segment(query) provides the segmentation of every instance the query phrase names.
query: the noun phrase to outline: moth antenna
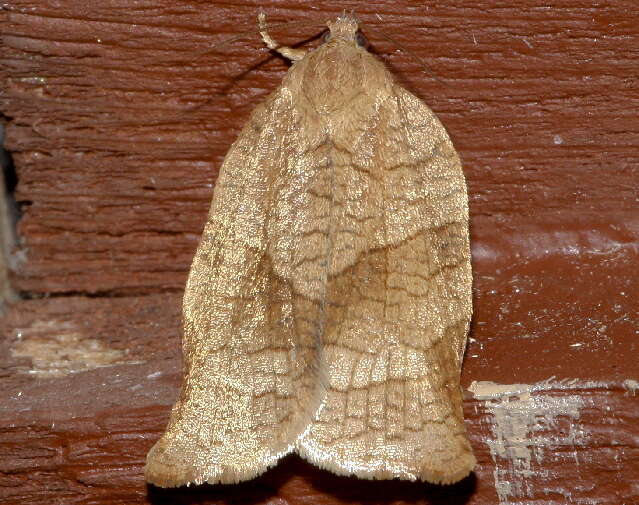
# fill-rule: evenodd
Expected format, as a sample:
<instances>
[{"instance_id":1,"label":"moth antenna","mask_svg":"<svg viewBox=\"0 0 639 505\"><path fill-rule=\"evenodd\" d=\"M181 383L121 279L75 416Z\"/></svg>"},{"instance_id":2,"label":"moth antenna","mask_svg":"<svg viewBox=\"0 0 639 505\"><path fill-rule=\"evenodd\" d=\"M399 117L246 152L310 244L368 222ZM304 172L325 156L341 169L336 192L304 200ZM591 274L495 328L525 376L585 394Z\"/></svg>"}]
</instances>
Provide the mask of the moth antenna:
<instances>
[{"instance_id":1,"label":"moth antenna","mask_svg":"<svg viewBox=\"0 0 639 505\"><path fill-rule=\"evenodd\" d=\"M445 86L448 86L446 82L439 78L437 75L428 64L411 51L404 48L401 44L378 28L371 29L367 24L367 31L371 31L375 33L378 33L389 42L397 47L399 50L413 58L414 61L421 67L424 72L428 74L441 84ZM378 14L375 16L381 21L383 21L382 17ZM360 26L364 26L364 23L360 22Z\"/></svg>"},{"instance_id":2,"label":"moth antenna","mask_svg":"<svg viewBox=\"0 0 639 505\"><path fill-rule=\"evenodd\" d=\"M292 48L288 46L282 46L278 43L268 34L266 20L266 15L262 10L258 15L258 25L260 34L265 44L268 48L277 52L286 58L292 61L297 61L302 59L307 52L305 49Z\"/></svg>"},{"instance_id":3,"label":"moth antenna","mask_svg":"<svg viewBox=\"0 0 639 505\"><path fill-rule=\"evenodd\" d=\"M195 53L189 59L194 61L204 56L211 54L216 50L231 43L253 36L256 30L255 29L251 29L225 39L216 44L210 46L206 49ZM285 22L269 25L265 25L265 29L276 29L292 25L297 26L316 26L322 23L314 22ZM173 60L164 60L164 62L175 61Z\"/></svg>"}]
</instances>

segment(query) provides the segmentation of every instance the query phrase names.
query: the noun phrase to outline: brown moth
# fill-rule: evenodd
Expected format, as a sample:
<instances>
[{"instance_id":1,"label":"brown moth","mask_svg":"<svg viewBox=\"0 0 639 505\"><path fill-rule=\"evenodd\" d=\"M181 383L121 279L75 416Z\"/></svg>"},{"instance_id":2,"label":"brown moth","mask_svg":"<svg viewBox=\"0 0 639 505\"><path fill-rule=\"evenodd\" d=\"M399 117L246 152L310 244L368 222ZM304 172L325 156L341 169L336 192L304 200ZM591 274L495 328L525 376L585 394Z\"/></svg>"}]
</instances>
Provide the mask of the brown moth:
<instances>
[{"instance_id":1,"label":"brown moth","mask_svg":"<svg viewBox=\"0 0 639 505\"><path fill-rule=\"evenodd\" d=\"M463 424L460 372L472 310L467 191L460 160L442 124L424 103L396 83L384 65L361 46L357 20L346 15L328 23L329 33L323 45L308 53L277 45L268 35L261 15L260 24L265 44L295 61L281 84L253 113L224 160L214 192L209 216L189 274L183 305L185 375L181 395L173 409L167 431L149 452L145 472L148 481L163 488L193 483L232 483L256 477L291 451L334 473L373 479L400 478L450 484L464 478L476 464Z\"/></svg>"}]
</instances>

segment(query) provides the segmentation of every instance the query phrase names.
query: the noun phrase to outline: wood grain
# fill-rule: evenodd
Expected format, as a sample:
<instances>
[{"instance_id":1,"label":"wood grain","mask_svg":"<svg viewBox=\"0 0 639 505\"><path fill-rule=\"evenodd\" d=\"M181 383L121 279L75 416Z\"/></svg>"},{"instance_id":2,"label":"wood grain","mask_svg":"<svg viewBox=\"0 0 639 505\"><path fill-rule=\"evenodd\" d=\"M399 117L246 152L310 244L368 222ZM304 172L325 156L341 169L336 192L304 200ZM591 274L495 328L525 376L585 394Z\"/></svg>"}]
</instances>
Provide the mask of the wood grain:
<instances>
[{"instance_id":1,"label":"wood grain","mask_svg":"<svg viewBox=\"0 0 639 505\"><path fill-rule=\"evenodd\" d=\"M21 302L3 320L0 330L6 337L1 350L0 389L7 392L0 406L0 498L4 504L45 503L54 498L70 503L255 503L320 501L324 503L429 503L498 504L497 488L510 482L513 490L502 503L526 503L534 498L541 503L566 503L565 492L575 503L588 499L593 503L609 504L622 497L631 503L639 498L632 482L639 473L639 411L629 378L636 376L638 318L629 311L625 296L635 300L639 292L636 279L620 285L619 279L636 261L636 257L593 256L590 261L552 255L496 273L488 263L478 262L475 289L479 303L461 381L466 393L465 418L478 464L475 474L457 485L443 488L396 482L371 483L337 477L291 457L259 479L235 486L185 488L169 491L145 487L142 470L146 453L163 431L180 385L179 294L113 298L59 297ZM102 343L106 349L127 350L126 363L53 377L34 374L29 359L12 357L16 344L34 338L55 338L70 331ZM472 380L502 384L525 383L539 388L531 394L532 402L499 418L499 404L514 405L520 398L506 395L496 406L467 392ZM531 458L525 473L511 452ZM509 433L509 425L524 429L524 440ZM503 452L494 448L502 437Z\"/></svg>"},{"instance_id":2,"label":"wood grain","mask_svg":"<svg viewBox=\"0 0 639 505\"><path fill-rule=\"evenodd\" d=\"M13 153L19 175L16 196L24 209L19 229L26 260L15 273L14 283L20 290L32 292L147 292L181 288L202 227L220 161L251 110L280 82L287 64L264 49L255 32L258 3L165 3L147 0L134 4L110 0L88 10L82 1L46 2L13 1L2 13L1 109L10 119L6 144ZM637 151L632 149L639 127L633 116L639 89L633 75L638 25L631 22L634 3L538 2L527 0L494 7L491 3L456 2L424 8L410 2L318 4L297 7L259 3L273 22L311 20L320 22L353 7L369 29L372 47L404 84L427 102L442 119L462 157L470 187L476 251L482 248L482 230L507 225L523 238L547 235L549 227L571 223L577 233L591 233L593 219L608 224L592 233L592 240L606 240L615 228L637 234L636 189L629 181L637 177ZM293 25L276 33L283 42L298 42L318 33L317 28ZM411 54L424 59L446 85L441 85L412 60ZM200 53L238 33L247 37ZM405 52L401 53L382 34L389 34ZM524 255L545 249L536 245Z\"/></svg>"},{"instance_id":3,"label":"wood grain","mask_svg":"<svg viewBox=\"0 0 639 505\"><path fill-rule=\"evenodd\" d=\"M14 0L0 9L0 111L8 119L6 144L14 158L18 183L14 196L23 211L11 263L13 286L25 296L1 321L0 410L0 500L3 504L76 503L429 503L488 504L632 503L639 500L634 482L639 478L639 406L634 388L639 377L637 365L639 225L636 182L639 87L636 79L639 21L634 2L514 0L508 3L457 1L424 5L414 2L258 2L74 1ZM479 466L474 476L453 487L441 488L398 483L369 483L334 477L291 458L260 479L240 486L162 491L143 485L143 456L162 431L179 387L179 299L206 214L220 161L254 106L279 84L287 64L261 47L254 20L261 6L273 21L324 20L352 7L362 19L373 49L405 86L426 101L444 122L462 159L470 190L476 311L462 379L465 390L475 381L540 386L533 393L484 401L466 393L465 414ZM273 32L282 43L296 43L319 33L314 27L293 24ZM423 59L446 85L439 84L410 55ZM248 37L205 51L220 42L245 31ZM508 425L523 432L525 443L519 445ZM400 52L383 35L389 34L407 52ZM498 449L500 437L512 451Z\"/></svg>"}]
</instances>

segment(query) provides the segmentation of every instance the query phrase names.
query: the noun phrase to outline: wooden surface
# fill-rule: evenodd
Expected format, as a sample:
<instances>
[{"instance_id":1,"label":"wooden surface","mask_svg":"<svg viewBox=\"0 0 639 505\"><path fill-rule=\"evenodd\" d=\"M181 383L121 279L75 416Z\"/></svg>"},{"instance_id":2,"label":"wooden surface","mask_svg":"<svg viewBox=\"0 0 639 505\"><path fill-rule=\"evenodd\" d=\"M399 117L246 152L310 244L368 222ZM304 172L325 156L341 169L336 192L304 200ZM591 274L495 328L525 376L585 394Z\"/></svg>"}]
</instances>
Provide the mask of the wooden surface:
<instances>
[{"instance_id":1,"label":"wooden surface","mask_svg":"<svg viewBox=\"0 0 639 505\"><path fill-rule=\"evenodd\" d=\"M12 153L18 182L14 195L21 209L17 244L9 258L12 287L23 294L0 322L0 501L4 504L264 503L605 504L639 503L639 418L638 311L639 219L637 185L639 18L634 2L537 1L411 2L211 2L18 0L3 4L0 14L0 111L8 118L6 146ZM462 158L470 188L476 311L463 373L468 427L479 462L476 472L460 484L446 488L397 482L369 482L335 477L291 456L263 477L242 485L165 491L145 486L141 472L144 454L163 430L180 381L179 304L185 276L202 227L220 161L253 107L278 84L288 64L263 48L255 32L255 15L261 6L272 22L310 20L320 22L347 9L356 9L373 50L408 88L426 100L444 122ZM319 34L321 28L293 23L272 33L284 42L297 43ZM425 73L409 54L422 58L445 84ZM202 52L240 33L247 37Z\"/></svg>"}]
</instances>

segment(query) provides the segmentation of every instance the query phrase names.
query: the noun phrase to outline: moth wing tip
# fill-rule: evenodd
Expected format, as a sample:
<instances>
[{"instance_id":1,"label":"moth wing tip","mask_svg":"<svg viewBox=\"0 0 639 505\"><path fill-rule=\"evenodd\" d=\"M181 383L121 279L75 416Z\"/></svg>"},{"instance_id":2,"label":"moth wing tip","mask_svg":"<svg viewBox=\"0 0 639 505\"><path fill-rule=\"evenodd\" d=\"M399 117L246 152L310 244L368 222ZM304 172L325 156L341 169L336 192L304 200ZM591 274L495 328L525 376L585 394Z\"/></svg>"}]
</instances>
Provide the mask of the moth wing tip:
<instances>
[{"instance_id":1,"label":"moth wing tip","mask_svg":"<svg viewBox=\"0 0 639 505\"><path fill-rule=\"evenodd\" d=\"M188 464L183 467L167 466L152 463L146 465L144 472L146 482L156 487L163 488L173 488L185 486L208 484L210 485L227 484L235 484L255 478L265 472L269 468L252 468L248 469L230 468L223 468L217 465L216 466L205 470L201 469L196 470L192 465Z\"/></svg>"},{"instance_id":2,"label":"moth wing tip","mask_svg":"<svg viewBox=\"0 0 639 505\"><path fill-rule=\"evenodd\" d=\"M161 444L162 439L148 452L144 473L146 482L154 486L162 488L171 488L194 485L208 484L212 485L223 484L235 484L255 478L262 474L277 463L281 455L277 454L266 457L250 457L239 461L226 458L211 458L206 462L201 462L201 451L195 451L190 447L172 445L169 450Z\"/></svg>"},{"instance_id":3,"label":"moth wing tip","mask_svg":"<svg viewBox=\"0 0 639 505\"><path fill-rule=\"evenodd\" d=\"M390 465L384 466L374 465L368 468L363 464L356 467L339 458L332 458L324 454L319 454L302 445L297 447L297 453L303 458L320 468L341 476L354 476L360 479L373 480L390 480L395 479L409 481L420 481L440 485L452 485L466 478L473 470L476 464L476 460L472 452L464 451L454 460L446 464L437 463L433 464L425 464L420 468L400 465L396 466Z\"/></svg>"},{"instance_id":4,"label":"moth wing tip","mask_svg":"<svg viewBox=\"0 0 639 505\"><path fill-rule=\"evenodd\" d=\"M470 475L476 466L476 459L471 452L464 452L457 459L450 463L448 467L442 471L442 467L434 468L423 468L419 478L420 480L439 485L451 485L457 483Z\"/></svg>"}]
</instances>

